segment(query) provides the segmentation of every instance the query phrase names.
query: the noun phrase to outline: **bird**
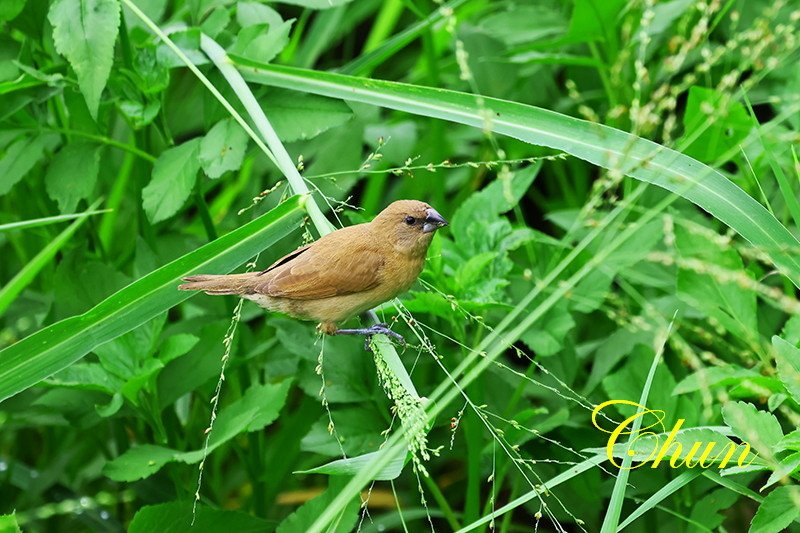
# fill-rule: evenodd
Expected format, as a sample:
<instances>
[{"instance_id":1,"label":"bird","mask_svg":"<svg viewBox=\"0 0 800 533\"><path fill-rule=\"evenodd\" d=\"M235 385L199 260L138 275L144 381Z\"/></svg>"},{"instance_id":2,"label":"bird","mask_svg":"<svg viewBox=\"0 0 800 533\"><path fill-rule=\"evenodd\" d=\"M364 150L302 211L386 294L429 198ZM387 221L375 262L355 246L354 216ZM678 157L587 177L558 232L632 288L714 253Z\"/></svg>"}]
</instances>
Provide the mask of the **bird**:
<instances>
[{"instance_id":1,"label":"bird","mask_svg":"<svg viewBox=\"0 0 800 533\"><path fill-rule=\"evenodd\" d=\"M227 275L194 275L183 278L179 291L202 291L210 295L236 295L249 300L270 311L283 313L297 319L318 322L317 330L326 335L365 335L367 348L370 338L377 333L387 335L405 345L403 337L383 323L364 328L340 329L339 324L405 292L411 287L423 269L428 249L437 230L449 224L430 204L416 200L398 200L389 205L369 222L340 228L284 256L262 271Z\"/></svg>"}]
</instances>

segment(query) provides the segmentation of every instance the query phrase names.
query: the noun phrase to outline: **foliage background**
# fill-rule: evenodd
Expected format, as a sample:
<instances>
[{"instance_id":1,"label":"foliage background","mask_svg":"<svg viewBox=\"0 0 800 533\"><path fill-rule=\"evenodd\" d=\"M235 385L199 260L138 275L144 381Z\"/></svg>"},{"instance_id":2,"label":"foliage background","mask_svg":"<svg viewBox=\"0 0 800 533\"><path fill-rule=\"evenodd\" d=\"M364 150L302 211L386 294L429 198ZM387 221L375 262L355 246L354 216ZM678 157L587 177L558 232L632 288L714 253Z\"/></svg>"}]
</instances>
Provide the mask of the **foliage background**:
<instances>
[{"instance_id":1,"label":"foliage background","mask_svg":"<svg viewBox=\"0 0 800 533\"><path fill-rule=\"evenodd\" d=\"M0 348L0 531L187 531L202 471L194 531L401 531L477 529L564 531L796 531L800 510L800 324L797 299L800 210L798 26L800 7L793 1L595 0L553 1L293 0L277 3L215 1L7 0L0 5ZM315 205L337 225L363 222L398 197L431 202L452 224L435 238L422 279L409 294L377 311L411 342L399 355L413 382L410 386L385 343L374 359L355 338L317 338L313 326L263 312L249 303L176 293L177 278L190 272L258 268L325 231ZM667 429L684 418L684 441L749 442L760 458L748 468L640 468L625 476L603 459L606 436L591 425L592 408L607 399L639 400L665 412ZM251 87L233 84L214 63L214 41L228 53ZM251 92L270 123L240 100ZM387 80L457 92L433 91L372 81ZM611 410L607 415L618 422L632 412ZM646 441L632 459L645 460ZM305 182L312 199L298 199Z\"/></svg>"}]
</instances>

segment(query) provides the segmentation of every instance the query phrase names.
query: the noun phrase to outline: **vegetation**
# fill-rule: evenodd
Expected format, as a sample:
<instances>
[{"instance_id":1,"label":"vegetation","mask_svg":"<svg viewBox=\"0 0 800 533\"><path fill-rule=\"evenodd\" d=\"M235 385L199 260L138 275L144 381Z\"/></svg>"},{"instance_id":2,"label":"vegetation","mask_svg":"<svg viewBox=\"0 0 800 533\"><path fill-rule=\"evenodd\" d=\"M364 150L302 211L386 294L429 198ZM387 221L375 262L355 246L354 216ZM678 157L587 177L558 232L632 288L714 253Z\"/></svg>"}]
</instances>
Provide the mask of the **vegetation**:
<instances>
[{"instance_id":1,"label":"vegetation","mask_svg":"<svg viewBox=\"0 0 800 533\"><path fill-rule=\"evenodd\" d=\"M800 68L800 6L787 0L499 0L283 0L279 3L201 0L5 0L0 7L0 476L0 531L451 531L800 531ZM265 312L251 303L176 291L181 276L257 269L337 226L363 222L399 197L426 200L451 222L434 240L425 269L413 291L375 311L409 342L404 348L378 336L368 352L358 338L320 337L312 325ZM678 427L659 465L655 452ZM727 460L721 450L744 450Z\"/></svg>"}]
</instances>

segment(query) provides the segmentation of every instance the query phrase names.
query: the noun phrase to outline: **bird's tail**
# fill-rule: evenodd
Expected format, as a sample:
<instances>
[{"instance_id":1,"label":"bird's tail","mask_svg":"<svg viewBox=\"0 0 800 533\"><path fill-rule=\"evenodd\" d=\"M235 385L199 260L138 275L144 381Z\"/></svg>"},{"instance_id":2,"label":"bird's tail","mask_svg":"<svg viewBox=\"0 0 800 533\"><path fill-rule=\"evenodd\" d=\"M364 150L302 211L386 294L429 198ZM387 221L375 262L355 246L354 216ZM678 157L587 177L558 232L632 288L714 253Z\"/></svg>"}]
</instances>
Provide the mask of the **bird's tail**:
<instances>
[{"instance_id":1,"label":"bird's tail","mask_svg":"<svg viewBox=\"0 0 800 533\"><path fill-rule=\"evenodd\" d=\"M233 295L247 293L249 288L249 282L259 273L253 272L249 273L226 275L198 275L186 277L181 279L186 283L179 285L178 289L186 291L199 290L211 295Z\"/></svg>"}]
</instances>

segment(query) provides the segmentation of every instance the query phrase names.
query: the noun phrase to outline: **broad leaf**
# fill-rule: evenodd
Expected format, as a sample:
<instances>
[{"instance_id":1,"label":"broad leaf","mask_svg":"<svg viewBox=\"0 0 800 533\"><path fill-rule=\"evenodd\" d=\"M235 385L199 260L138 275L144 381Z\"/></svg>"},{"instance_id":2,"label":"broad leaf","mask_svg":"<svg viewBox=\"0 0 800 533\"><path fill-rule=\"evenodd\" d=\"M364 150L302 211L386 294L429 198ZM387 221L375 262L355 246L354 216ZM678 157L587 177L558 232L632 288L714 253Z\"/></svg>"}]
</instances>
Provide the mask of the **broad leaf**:
<instances>
[{"instance_id":1,"label":"broad leaf","mask_svg":"<svg viewBox=\"0 0 800 533\"><path fill-rule=\"evenodd\" d=\"M5 195L20 180L25 176L38 161L42 158L45 144L45 140L44 136L39 135L35 136L24 136L19 138L4 150L0 155L0 195Z\"/></svg>"},{"instance_id":2,"label":"broad leaf","mask_svg":"<svg viewBox=\"0 0 800 533\"><path fill-rule=\"evenodd\" d=\"M166 150L160 155L153 168L151 181L142 191L142 200L144 209L151 223L156 223L164 220L172 216L179 211L189 197L195 185L197 173L200 167L199 157L201 139L194 139L178 146Z\"/></svg>"},{"instance_id":3,"label":"broad leaf","mask_svg":"<svg viewBox=\"0 0 800 533\"><path fill-rule=\"evenodd\" d=\"M67 58L77 75L78 83L92 117L96 119L101 95L108 79L113 61L114 46L120 22L120 3L116 0L56 0L50 7L48 18L53 28L53 37L57 51Z\"/></svg>"},{"instance_id":4,"label":"broad leaf","mask_svg":"<svg viewBox=\"0 0 800 533\"><path fill-rule=\"evenodd\" d=\"M800 487L794 485L777 488L765 497L751 523L750 533L780 533L793 521L800 516Z\"/></svg>"},{"instance_id":5,"label":"broad leaf","mask_svg":"<svg viewBox=\"0 0 800 533\"><path fill-rule=\"evenodd\" d=\"M764 458L772 457L774 448L783 438L783 433L780 424L774 415L768 412L758 410L754 405L744 402L729 402L723 408L722 413L724 421L728 424L737 436L749 444Z\"/></svg>"},{"instance_id":6,"label":"broad leaf","mask_svg":"<svg viewBox=\"0 0 800 533\"><path fill-rule=\"evenodd\" d=\"M45 184L48 195L57 202L62 213L73 212L79 201L88 198L93 191L97 180L99 170L100 154L98 147L92 144L83 142L69 143L61 149L52 160L45 176Z\"/></svg>"},{"instance_id":7,"label":"broad leaf","mask_svg":"<svg viewBox=\"0 0 800 533\"><path fill-rule=\"evenodd\" d=\"M249 138L241 126L232 119L226 119L219 122L202 138L199 151L199 161L204 171L209 178L219 178L224 172L238 170L242 163Z\"/></svg>"}]
</instances>

